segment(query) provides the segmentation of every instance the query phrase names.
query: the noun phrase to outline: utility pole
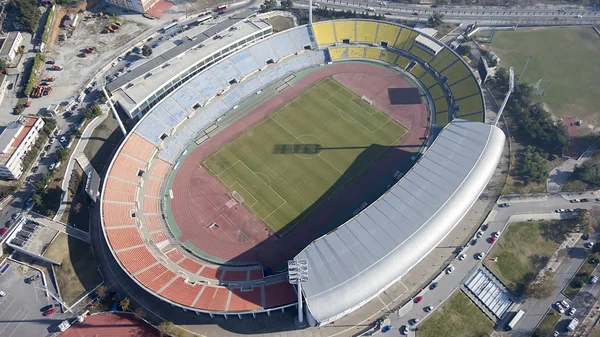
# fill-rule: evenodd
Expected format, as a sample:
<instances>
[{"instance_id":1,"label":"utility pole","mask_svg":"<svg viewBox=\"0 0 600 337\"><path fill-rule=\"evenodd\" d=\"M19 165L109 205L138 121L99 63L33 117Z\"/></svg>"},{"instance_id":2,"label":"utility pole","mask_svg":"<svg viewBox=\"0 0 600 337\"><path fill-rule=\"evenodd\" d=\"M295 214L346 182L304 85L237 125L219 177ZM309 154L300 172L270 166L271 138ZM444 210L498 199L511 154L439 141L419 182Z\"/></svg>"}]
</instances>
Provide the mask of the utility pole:
<instances>
[{"instance_id":1,"label":"utility pole","mask_svg":"<svg viewBox=\"0 0 600 337\"><path fill-rule=\"evenodd\" d=\"M494 126L496 126L501 116L510 96L514 90L514 68L510 66L509 71L509 88L504 100L501 106L493 123Z\"/></svg>"},{"instance_id":2,"label":"utility pole","mask_svg":"<svg viewBox=\"0 0 600 337\"><path fill-rule=\"evenodd\" d=\"M530 55L529 54L526 64L523 69L519 76L518 80L516 81L519 82L520 82L521 78L529 63L534 57Z\"/></svg>"}]
</instances>

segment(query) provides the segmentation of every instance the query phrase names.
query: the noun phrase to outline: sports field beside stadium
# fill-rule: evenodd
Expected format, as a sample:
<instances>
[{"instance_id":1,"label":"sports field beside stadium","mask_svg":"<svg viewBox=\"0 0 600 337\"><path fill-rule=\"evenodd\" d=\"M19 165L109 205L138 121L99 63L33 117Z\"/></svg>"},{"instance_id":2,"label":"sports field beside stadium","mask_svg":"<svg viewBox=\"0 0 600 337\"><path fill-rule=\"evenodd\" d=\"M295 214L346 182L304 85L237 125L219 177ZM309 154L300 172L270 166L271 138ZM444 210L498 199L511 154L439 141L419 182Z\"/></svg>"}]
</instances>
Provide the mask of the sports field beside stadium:
<instances>
[{"instance_id":1,"label":"sports field beside stadium","mask_svg":"<svg viewBox=\"0 0 600 337\"><path fill-rule=\"evenodd\" d=\"M529 56L533 56L523 74L521 81L533 85L539 81L539 92L546 90L545 95L536 97L537 101L544 103L554 115L560 118L571 116L584 119L584 125L590 123L596 126L600 123L600 100L597 94L598 80L600 73L600 38L591 27L570 28L528 29L513 31L497 31L490 47L500 58L500 66L507 68L512 65L515 70L515 81L518 79L527 62Z\"/></svg>"},{"instance_id":2,"label":"sports field beside stadium","mask_svg":"<svg viewBox=\"0 0 600 337\"><path fill-rule=\"evenodd\" d=\"M299 220L360 173L389 146L399 143L406 132L405 128L333 79L325 78L254 127L207 158L202 165L233 193L235 197L267 224L275 232L282 236Z\"/></svg>"}]
</instances>

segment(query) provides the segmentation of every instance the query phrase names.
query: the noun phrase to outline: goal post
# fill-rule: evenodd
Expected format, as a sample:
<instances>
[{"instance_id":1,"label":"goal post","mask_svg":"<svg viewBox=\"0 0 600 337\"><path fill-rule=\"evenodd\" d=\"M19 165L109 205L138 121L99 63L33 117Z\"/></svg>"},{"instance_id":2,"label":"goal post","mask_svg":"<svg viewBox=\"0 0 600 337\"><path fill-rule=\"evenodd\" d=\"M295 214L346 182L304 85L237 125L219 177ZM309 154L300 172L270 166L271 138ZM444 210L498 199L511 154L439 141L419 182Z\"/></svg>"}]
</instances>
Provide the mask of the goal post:
<instances>
[{"instance_id":1,"label":"goal post","mask_svg":"<svg viewBox=\"0 0 600 337\"><path fill-rule=\"evenodd\" d=\"M244 198L236 191L232 191L231 194L234 199L240 204L243 204L244 202Z\"/></svg>"},{"instance_id":2,"label":"goal post","mask_svg":"<svg viewBox=\"0 0 600 337\"><path fill-rule=\"evenodd\" d=\"M366 102L371 106L373 105L373 101L369 99L365 96L363 96L365 95L361 96L361 100L365 101Z\"/></svg>"}]
</instances>

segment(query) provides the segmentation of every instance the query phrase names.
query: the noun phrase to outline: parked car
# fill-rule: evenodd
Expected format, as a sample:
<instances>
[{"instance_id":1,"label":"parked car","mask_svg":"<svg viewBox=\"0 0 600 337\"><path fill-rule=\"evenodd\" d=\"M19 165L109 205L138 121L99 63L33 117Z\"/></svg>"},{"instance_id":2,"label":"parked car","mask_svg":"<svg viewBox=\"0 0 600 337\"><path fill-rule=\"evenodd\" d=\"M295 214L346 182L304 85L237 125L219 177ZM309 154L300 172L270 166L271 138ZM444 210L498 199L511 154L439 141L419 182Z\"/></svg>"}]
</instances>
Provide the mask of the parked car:
<instances>
[{"instance_id":1,"label":"parked car","mask_svg":"<svg viewBox=\"0 0 600 337\"><path fill-rule=\"evenodd\" d=\"M594 246L594 242L590 242L592 241L586 243L585 242L584 247L588 248L592 248Z\"/></svg>"},{"instance_id":2,"label":"parked car","mask_svg":"<svg viewBox=\"0 0 600 337\"><path fill-rule=\"evenodd\" d=\"M502 231L497 231L493 233L492 236L496 237L497 238L500 236L501 232Z\"/></svg>"},{"instance_id":3,"label":"parked car","mask_svg":"<svg viewBox=\"0 0 600 337\"><path fill-rule=\"evenodd\" d=\"M56 308L54 307L44 312L44 316L49 316L55 313L56 312Z\"/></svg>"},{"instance_id":4,"label":"parked car","mask_svg":"<svg viewBox=\"0 0 600 337\"><path fill-rule=\"evenodd\" d=\"M0 297L5 297L6 295L7 294L3 291L0 291Z\"/></svg>"},{"instance_id":5,"label":"parked car","mask_svg":"<svg viewBox=\"0 0 600 337\"><path fill-rule=\"evenodd\" d=\"M589 280L590 283L592 284L596 284L598 281L598 277L596 275L592 275Z\"/></svg>"},{"instance_id":6,"label":"parked car","mask_svg":"<svg viewBox=\"0 0 600 337\"><path fill-rule=\"evenodd\" d=\"M61 143L65 143L67 140L68 139L64 136L61 136L60 141Z\"/></svg>"},{"instance_id":7,"label":"parked car","mask_svg":"<svg viewBox=\"0 0 600 337\"><path fill-rule=\"evenodd\" d=\"M409 331L409 327L407 325L403 325L405 326L402 326L401 330L401 334L406 335L408 335Z\"/></svg>"},{"instance_id":8,"label":"parked car","mask_svg":"<svg viewBox=\"0 0 600 337\"><path fill-rule=\"evenodd\" d=\"M49 144L53 144L55 140L53 137L51 138L49 138Z\"/></svg>"},{"instance_id":9,"label":"parked car","mask_svg":"<svg viewBox=\"0 0 600 337\"><path fill-rule=\"evenodd\" d=\"M39 167L40 166L34 166L31 171L31 172L36 173L38 171Z\"/></svg>"},{"instance_id":10,"label":"parked car","mask_svg":"<svg viewBox=\"0 0 600 337\"><path fill-rule=\"evenodd\" d=\"M51 304L43 307L42 307L41 311L44 312L49 310L53 308L54 306Z\"/></svg>"},{"instance_id":11,"label":"parked car","mask_svg":"<svg viewBox=\"0 0 600 337\"><path fill-rule=\"evenodd\" d=\"M21 215L21 212L17 212L12 215L12 219L15 220Z\"/></svg>"},{"instance_id":12,"label":"parked car","mask_svg":"<svg viewBox=\"0 0 600 337\"><path fill-rule=\"evenodd\" d=\"M489 243L492 244L497 240L497 236L491 236L489 240Z\"/></svg>"},{"instance_id":13,"label":"parked car","mask_svg":"<svg viewBox=\"0 0 600 337\"><path fill-rule=\"evenodd\" d=\"M565 309L569 309L570 307L569 303L564 300L560 301L560 303Z\"/></svg>"},{"instance_id":14,"label":"parked car","mask_svg":"<svg viewBox=\"0 0 600 337\"><path fill-rule=\"evenodd\" d=\"M479 238L483 235L483 230L482 232L481 230L477 232L476 237Z\"/></svg>"},{"instance_id":15,"label":"parked car","mask_svg":"<svg viewBox=\"0 0 600 337\"><path fill-rule=\"evenodd\" d=\"M431 312L433 310L433 306L426 306L424 309L425 312Z\"/></svg>"},{"instance_id":16,"label":"parked car","mask_svg":"<svg viewBox=\"0 0 600 337\"><path fill-rule=\"evenodd\" d=\"M565 310L563 306L559 303L561 302L558 302L555 304L557 311L558 309L559 313L564 314Z\"/></svg>"},{"instance_id":17,"label":"parked car","mask_svg":"<svg viewBox=\"0 0 600 337\"><path fill-rule=\"evenodd\" d=\"M53 170L56 166L56 164L55 163L51 163L49 167L48 168L49 170Z\"/></svg>"},{"instance_id":18,"label":"parked car","mask_svg":"<svg viewBox=\"0 0 600 337\"><path fill-rule=\"evenodd\" d=\"M423 300L423 296L418 296L414 299L414 303L418 303L422 301Z\"/></svg>"},{"instance_id":19,"label":"parked car","mask_svg":"<svg viewBox=\"0 0 600 337\"><path fill-rule=\"evenodd\" d=\"M439 284L438 282L433 282L430 286L429 288L432 290L436 288Z\"/></svg>"},{"instance_id":20,"label":"parked car","mask_svg":"<svg viewBox=\"0 0 600 337\"><path fill-rule=\"evenodd\" d=\"M506 208L512 206L508 203L503 203L498 205L500 206L498 207L502 208Z\"/></svg>"},{"instance_id":21,"label":"parked car","mask_svg":"<svg viewBox=\"0 0 600 337\"><path fill-rule=\"evenodd\" d=\"M464 254L460 254L458 257L459 260L461 261L465 259L466 257L466 253L462 253Z\"/></svg>"},{"instance_id":22,"label":"parked car","mask_svg":"<svg viewBox=\"0 0 600 337\"><path fill-rule=\"evenodd\" d=\"M393 328L392 325L388 325L384 326L381 330L382 333L384 333L388 332Z\"/></svg>"},{"instance_id":23,"label":"parked car","mask_svg":"<svg viewBox=\"0 0 600 337\"><path fill-rule=\"evenodd\" d=\"M480 252L482 253L478 253L476 256L477 260L482 260L485 256L486 255L485 252Z\"/></svg>"},{"instance_id":24,"label":"parked car","mask_svg":"<svg viewBox=\"0 0 600 337\"><path fill-rule=\"evenodd\" d=\"M418 323L419 321L420 323L420 319L419 318L415 318L411 320L410 319L409 324L414 325Z\"/></svg>"},{"instance_id":25,"label":"parked car","mask_svg":"<svg viewBox=\"0 0 600 337\"><path fill-rule=\"evenodd\" d=\"M34 274L36 275L33 275L25 279L25 281L26 283L30 283L34 281L39 279L39 274ZM48 309L44 310L46 311L50 309L49 307ZM50 307L52 307L51 305Z\"/></svg>"},{"instance_id":26,"label":"parked car","mask_svg":"<svg viewBox=\"0 0 600 337\"><path fill-rule=\"evenodd\" d=\"M446 270L446 274L451 274L455 269L455 267L453 266L449 266Z\"/></svg>"},{"instance_id":27,"label":"parked car","mask_svg":"<svg viewBox=\"0 0 600 337\"><path fill-rule=\"evenodd\" d=\"M573 316L576 312L576 308L574 307L573 307L566 313L570 316Z\"/></svg>"}]
</instances>

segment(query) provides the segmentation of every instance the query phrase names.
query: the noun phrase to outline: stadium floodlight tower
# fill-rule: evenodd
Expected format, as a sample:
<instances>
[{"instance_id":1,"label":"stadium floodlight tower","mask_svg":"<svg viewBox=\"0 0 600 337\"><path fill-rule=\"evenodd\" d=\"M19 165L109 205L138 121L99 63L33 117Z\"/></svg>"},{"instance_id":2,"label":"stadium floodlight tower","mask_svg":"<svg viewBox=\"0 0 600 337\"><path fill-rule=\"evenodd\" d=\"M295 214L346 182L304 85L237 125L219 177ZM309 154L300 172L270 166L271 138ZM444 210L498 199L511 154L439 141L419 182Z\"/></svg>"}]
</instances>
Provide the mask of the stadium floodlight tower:
<instances>
[{"instance_id":1,"label":"stadium floodlight tower","mask_svg":"<svg viewBox=\"0 0 600 337\"><path fill-rule=\"evenodd\" d=\"M311 0L309 0L309 25L311 28L312 30L312 15L313 1Z\"/></svg>"},{"instance_id":2,"label":"stadium floodlight tower","mask_svg":"<svg viewBox=\"0 0 600 337\"><path fill-rule=\"evenodd\" d=\"M496 126L498 122L507 103L510 96L514 90L514 68L510 66L509 71L509 88L507 92L503 102L501 106L493 123L494 126Z\"/></svg>"},{"instance_id":3,"label":"stadium floodlight tower","mask_svg":"<svg viewBox=\"0 0 600 337\"><path fill-rule=\"evenodd\" d=\"M298 307L298 315L296 319L296 324L299 326L304 326L306 323L303 316L302 293L302 289L301 284L309 280L308 264L308 260L304 259L299 259L295 260L288 260L288 279L289 283L297 285Z\"/></svg>"}]
</instances>

